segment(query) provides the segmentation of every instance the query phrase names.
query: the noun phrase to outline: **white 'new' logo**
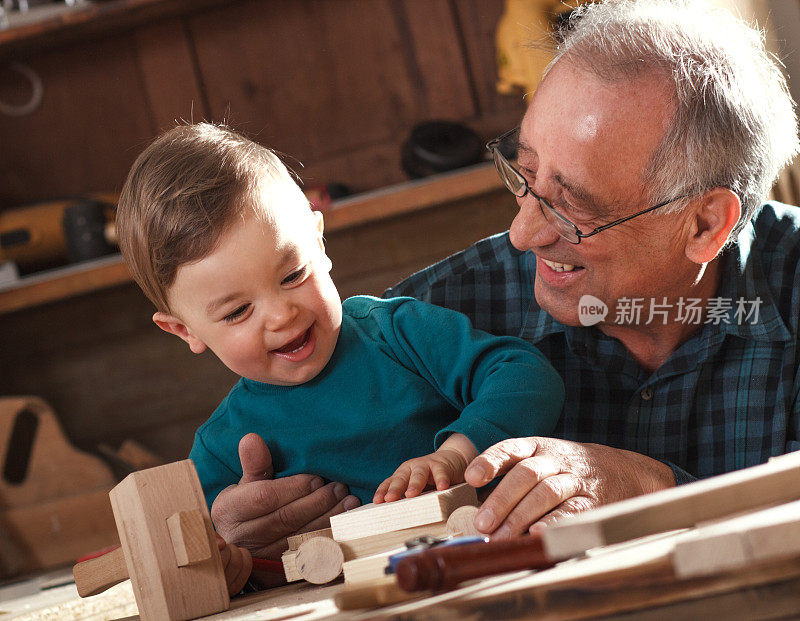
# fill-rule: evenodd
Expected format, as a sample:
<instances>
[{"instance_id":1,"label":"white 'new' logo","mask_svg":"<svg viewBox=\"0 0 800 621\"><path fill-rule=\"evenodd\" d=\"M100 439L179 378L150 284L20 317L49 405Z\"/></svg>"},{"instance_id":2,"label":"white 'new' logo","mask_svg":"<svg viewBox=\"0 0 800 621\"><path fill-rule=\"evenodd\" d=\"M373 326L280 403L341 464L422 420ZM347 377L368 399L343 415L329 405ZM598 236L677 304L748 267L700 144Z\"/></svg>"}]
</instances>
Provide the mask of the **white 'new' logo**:
<instances>
[{"instance_id":1,"label":"white 'new' logo","mask_svg":"<svg viewBox=\"0 0 800 621\"><path fill-rule=\"evenodd\" d=\"M595 325L604 320L608 313L608 307L603 301L589 294L585 294L580 299L579 304L578 315L581 325L587 327Z\"/></svg>"}]
</instances>

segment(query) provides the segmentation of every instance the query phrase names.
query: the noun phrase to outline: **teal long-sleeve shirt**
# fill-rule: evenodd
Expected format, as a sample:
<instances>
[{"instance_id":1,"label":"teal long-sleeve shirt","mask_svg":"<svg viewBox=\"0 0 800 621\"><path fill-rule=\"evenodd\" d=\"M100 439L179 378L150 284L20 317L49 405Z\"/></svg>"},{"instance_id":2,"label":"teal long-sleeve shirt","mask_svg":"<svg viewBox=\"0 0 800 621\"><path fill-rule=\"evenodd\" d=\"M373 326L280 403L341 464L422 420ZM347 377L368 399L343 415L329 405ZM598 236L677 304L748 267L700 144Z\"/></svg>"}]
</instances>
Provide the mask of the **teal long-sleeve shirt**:
<instances>
[{"instance_id":1,"label":"teal long-sleeve shirt","mask_svg":"<svg viewBox=\"0 0 800 621\"><path fill-rule=\"evenodd\" d=\"M433 452L451 433L464 433L480 452L505 438L551 434L563 407L564 389L560 376L535 347L515 337L498 337L472 328L466 315L408 298L379 299L363 295L344 300L342 327L331 360L315 378L301 385L275 386L242 378L196 434L191 452L209 507L222 489L239 481L242 475L237 443L245 433L255 432L265 440L271 452L276 478L306 472L346 484L363 503L371 502L376 487L405 460Z\"/></svg>"}]
</instances>

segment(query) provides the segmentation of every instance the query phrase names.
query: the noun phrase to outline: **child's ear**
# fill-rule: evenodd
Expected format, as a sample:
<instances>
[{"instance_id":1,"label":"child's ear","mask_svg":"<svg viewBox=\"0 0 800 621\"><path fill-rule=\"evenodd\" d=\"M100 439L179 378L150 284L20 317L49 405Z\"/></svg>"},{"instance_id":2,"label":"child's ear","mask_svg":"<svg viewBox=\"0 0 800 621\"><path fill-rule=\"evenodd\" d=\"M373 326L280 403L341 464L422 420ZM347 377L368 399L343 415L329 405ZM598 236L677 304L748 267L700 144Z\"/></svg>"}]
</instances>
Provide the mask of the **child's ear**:
<instances>
[{"instance_id":1,"label":"child's ear","mask_svg":"<svg viewBox=\"0 0 800 621\"><path fill-rule=\"evenodd\" d=\"M325 249L323 233L324 233L324 221L323 214L318 211L313 211L312 215L315 219L318 232L318 242L321 250L327 262L325 270L330 272L332 268L332 263L328 257Z\"/></svg>"},{"instance_id":2,"label":"child's ear","mask_svg":"<svg viewBox=\"0 0 800 621\"><path fill-rule=\"evenodd\" d=\"M312 211L312 216L314 217L316 226L318 231L320 243L321 244L323 243L324 225L324 219L323 215L320 211Z\"/></svg>"},{"instance_id":3,"label":"child's ear","mask_svg":"<svg viewBox=\"0 0 800 621\"><path fill-rule=\"evenodd\" d=\"M198 354L203 353L208 347L195 336L185 324L178 318L163 312L156 312L153 316L153 320L156 325L164 331L179 337L187 343L193 353Z\"/></svg>"}]
</instances>

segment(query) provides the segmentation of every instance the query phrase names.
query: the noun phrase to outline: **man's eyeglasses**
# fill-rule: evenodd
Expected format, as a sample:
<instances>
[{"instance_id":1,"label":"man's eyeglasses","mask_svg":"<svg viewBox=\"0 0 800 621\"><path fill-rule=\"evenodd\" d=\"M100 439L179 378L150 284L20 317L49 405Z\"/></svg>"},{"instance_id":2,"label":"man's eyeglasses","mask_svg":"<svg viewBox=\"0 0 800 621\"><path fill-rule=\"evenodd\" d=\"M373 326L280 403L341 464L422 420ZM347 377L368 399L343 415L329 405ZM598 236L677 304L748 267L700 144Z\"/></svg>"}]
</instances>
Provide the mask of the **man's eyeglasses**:
<instances>
[{"instance_id":1,"label":"man's eyeglasses","mask_svg":"<svg viewBox=\"0 0 800 621\"><path fill-rule=\"evenodd\" d=\"M519 126L486 143L486 147L492 154L494 163L502 181L509 191L520 199L529 194L536 200L545 218L566 241L578 245L582 239L589 237L641 215L665 206L670 203L686 196L682 196L668 200L623 218L618 219L599 227L587 233L581 232L579 228L568 219L556 211L548 200L534 192L523 175L512 165L503 150L510 154L516 152Z\"/></svg>"}]
</instances>

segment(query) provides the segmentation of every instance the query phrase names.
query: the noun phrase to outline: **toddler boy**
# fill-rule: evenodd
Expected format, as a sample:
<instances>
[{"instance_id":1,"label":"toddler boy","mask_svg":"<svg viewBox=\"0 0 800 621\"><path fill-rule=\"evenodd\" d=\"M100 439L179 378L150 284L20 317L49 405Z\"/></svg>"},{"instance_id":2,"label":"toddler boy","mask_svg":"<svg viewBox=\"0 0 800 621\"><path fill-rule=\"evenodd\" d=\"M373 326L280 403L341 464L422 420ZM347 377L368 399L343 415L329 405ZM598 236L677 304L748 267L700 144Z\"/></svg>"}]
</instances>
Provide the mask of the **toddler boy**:
<instances>
[{"instance_id":1,"label":"toddler boy","mask_svg":"<svg viewBox=\"0 0 800 621\"><path fill-rule=\"evenodd\" d=\"M519 339L494 336L472 329L466 316L408 298L382 299L358 295L342 303L330 276L331 265L323 244L323 215L312 211L306 198L275 153L221 126L201 124L176 127L157 138L136 160L123 189L116 218L121 250L137 283L158 309L152 318L160 328L183 339L197 355L208 349L241 378L196 436L191 453L210 507L219 492L242 477L237 447L241 436L254 431L267 441L277 477L309 472L345 484L364 503L417 495L429 484L441 489L462 481L465 468L479 452L507 437L546 435L552 431L564 403L563 381L536 348Z\"/></svg>"}]
</instances>

